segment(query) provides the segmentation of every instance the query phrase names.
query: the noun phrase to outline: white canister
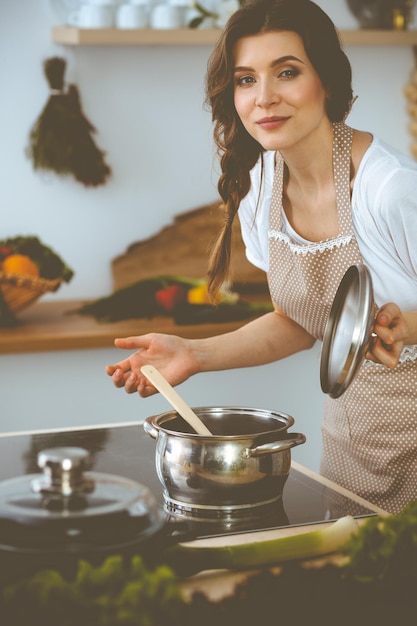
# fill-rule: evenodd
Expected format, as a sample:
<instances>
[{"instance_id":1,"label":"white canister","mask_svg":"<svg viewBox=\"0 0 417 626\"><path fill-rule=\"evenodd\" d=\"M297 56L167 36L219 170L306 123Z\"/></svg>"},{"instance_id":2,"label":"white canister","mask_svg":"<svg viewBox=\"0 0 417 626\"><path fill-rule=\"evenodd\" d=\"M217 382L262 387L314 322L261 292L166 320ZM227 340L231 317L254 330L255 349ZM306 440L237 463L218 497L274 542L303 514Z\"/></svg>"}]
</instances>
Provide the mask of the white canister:
<instances>
[{"instance_id":1,"label":"white canister","mask_svg":"<svg viewBox=\"0 0 417 626\"><path fill-rule=\"evenodd\" d=\"M85 3L90 5L103 6L109 6L113 7L113 10L115 7L117 3L118 5L118 0L85 0Z\"/></svg>"},{"instance_id":2,"label":"white canister","mask_svg":"<svg viewBox=\"0 0 417 626\"><path fill-rule=\"evenodd\" d=\"M146 4L135 4L124 4L120 5L116 13L116 27L122 29L137 29L149 27L149 6Z\"/></svg>"},{"instance_id":3,"label":"white canister","mask_svg":"<svg viewBox=\"0 0 417 626\"><path fill-rule=\"evenodd\" d=\"M157 4L151 9L150 18L150 26L155 29L176 29L185 27L186 15L186 7L180 5L162 4Z\"/></svg>"},{"instance_id":4,"label":"white canister","mask_svg":"<svg viewBox=\"0 0 417 626\"><path fill-rule=\"evenodd\" d=\"M70 13L67 18L67 24L80 28L110 28L114 26L114 7L110 4L90 4L82 4L77 10Z\"/></svg>"}]
</instances>

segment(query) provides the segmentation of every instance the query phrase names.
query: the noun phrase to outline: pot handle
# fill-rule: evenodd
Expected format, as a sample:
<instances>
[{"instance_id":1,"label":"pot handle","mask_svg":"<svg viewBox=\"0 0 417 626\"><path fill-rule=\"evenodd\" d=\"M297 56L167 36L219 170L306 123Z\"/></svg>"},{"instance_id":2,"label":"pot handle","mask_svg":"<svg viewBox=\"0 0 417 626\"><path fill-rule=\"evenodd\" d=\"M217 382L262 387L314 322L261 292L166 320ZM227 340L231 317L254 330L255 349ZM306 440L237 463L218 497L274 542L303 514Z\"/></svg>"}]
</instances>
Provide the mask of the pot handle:
<instances>
[{"instance_id":1,"label":"pot handle","mask_svg":"<svg viewBox=\"0 0 417 626\"><path fill-rule=\"evenodd\" d=\"M158 429L153 426L150 421L151 418L147 418L144 422L143 425L144 431L155 440L158 438L158 433L159 433Z\"/></svg>"},{"instance_id":2,"label":"pot handle","mask_svg":"<svg viewBox=\"0 0 417 626\"><path fill-rule=\"evenodd\" d=\"M252 447L243 449L241 453L244 458L249 458L277 452L284 451L298 445L305 443L306 439L305 435L301 433L286 433L283 437L276 441L266 443Z\"/></svg>"}]
</instances>

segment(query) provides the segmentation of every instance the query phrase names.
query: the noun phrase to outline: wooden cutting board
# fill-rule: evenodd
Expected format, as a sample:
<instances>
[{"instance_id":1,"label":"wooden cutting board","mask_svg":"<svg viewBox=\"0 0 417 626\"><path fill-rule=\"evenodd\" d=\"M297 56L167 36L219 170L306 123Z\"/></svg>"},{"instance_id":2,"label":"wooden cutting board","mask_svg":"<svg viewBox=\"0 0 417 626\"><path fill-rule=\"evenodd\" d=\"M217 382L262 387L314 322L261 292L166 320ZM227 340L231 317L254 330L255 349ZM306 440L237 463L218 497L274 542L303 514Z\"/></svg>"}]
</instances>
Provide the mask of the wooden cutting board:
<instances>
[{"instance_id":1,"label":"wooden cutting board","mask_svg":"<svg viewBox=\"0 0 417 626\"><path fill-rule=\"evenodd\" d=\"M186 276L192 278L205 278L207 271L210 248L215 240L224 220L224 215L217 201L180 214L175 217L172 224L168 225L155 235L145 240L132 243L125 253L115 258L112 263L113 286L115 291L142 279L166 274ZM232 244L232 279L237 291L241 293L267 293L266 274L250 264L246 258L244 245L240 233L240 226L236 217L233 229Z\"/></svg>"}]
</instances>

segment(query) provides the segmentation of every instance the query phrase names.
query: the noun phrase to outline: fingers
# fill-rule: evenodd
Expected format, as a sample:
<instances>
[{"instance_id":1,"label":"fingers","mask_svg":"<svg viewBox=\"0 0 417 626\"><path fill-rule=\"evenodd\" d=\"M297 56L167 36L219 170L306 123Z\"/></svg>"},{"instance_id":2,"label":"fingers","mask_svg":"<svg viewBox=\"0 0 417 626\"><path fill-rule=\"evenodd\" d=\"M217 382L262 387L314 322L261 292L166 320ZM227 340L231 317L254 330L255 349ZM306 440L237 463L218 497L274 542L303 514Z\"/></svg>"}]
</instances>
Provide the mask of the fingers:
<instances>
[{"instance_id":1,"label":"fingers","mask_svg":"<svg viewBox=\"0 0 417 626\"><path fill-rule=\"evenodd\" d=\"M132 355L128 358L114 364L107 365L105 368L107 375L111 377L113 384L116 388L124 388L125 392L129 394L137 393L142 397L148 397L158 392L149 381L140 372L138 358L140 351ZM139 338L127 338L114 340L118 347L131 349L139 346L143 346L145 342L137 340Z\"/></svg>"},{"instance_id":2,"label":"fingers","mask_svg":"<svg viewBox=\"0 0 417 626\"><path fill-rule=\"evenodd\" d=\"M106 371L109 376L111 376L114 386L118 388L125 388L126 393L132 393L136 392L140 381L137 380L135 373L129 371L125 373L119 366L107 366Z\"/></svg>"},{"instance_id":3,"label":"fingers","mask_svg":"<svg viewBox=\"0 0 417 626\"><path fill-rule=\"evenodd\" d=\"M400 348L398 344L391 346L384 344L378 336L372 339L370 348L366 356L370 360L384 365L391 369L397 365L399 357L403 348Z\"/></svg>"},{"instance_id":4,"label":"fingers","mask_svg":"<svg viewBox=\"0 0 417 626\"><path fill-rule=\"evenodd\" d=\"M106 366L106 371L108 375L112 377L114 383L119 382L123 379L124 381L128 377L132 370L130 359L129 358L119 362L115 364L109 365Z\"/></svg>"},{"instance_id":5,"label":"fingers","mask_svg":"<svg viewBox=\"0 0 417 626\"><path fill-rule=\"evenodd\" d=\"M138 394L143 398L144 398L148 397L157 393L157 391L155 387L145 378L147 377L142 377L139 382L137 389Z\"/></svg>"},{"instance_id":6,"label":"fingers","mask_svg":"<svg viewBox=\"0 0 417 626\"><path fill-rule=\"evenodd\" d=\"M123 349L139 349L148 347L149 341L146 334L144 336L117 338L113 341L115 346Z\"/></svg>"},{"instance_id":7,"label":"fingers","mask_svg":"<svg viewBox=\"0 0 417 626\"><path fill-rule=\"evenodd\" d=\"M393 303L389 303L381 308L377 314L374 327L374 331L385 345L392 346L398 342L404 343L408 336L409 330L403 314L397 305Z\"/></svg>"},{"instance_id":8,"label":"fingers","mask_svg":"<svg viewBox=\"0 0 417 626\"><path fill-rule=\"evenodd\" d=\"M116 386L124 387L127 394L137 393L144 398L148 397L157 393L157 391L153 385L143 376L138 376L134 373L130 373L127 377L122 377L122 381L118 384Z\"/></svg>"},{"instance_id":9,"label":"fingers","mask_svg":"<svg viewBox=\"0 0 417 626\"><path fill-rule=\"evenodd\" d=\"M117 363L106 366L106 373L110 376L115 387L120 388L125 388L126 393L135 393L141 385L141 380L143 385L143 377L139 376L135 373L132 358L134 355L131 356ZM127 349L132 349L139 348L139 351L145 347L149 343L142 337L128 337L126 338L116 338L114 342L116 347Z\"/></svg>"},{"instance_id":10,"label":"fingers","mask_svg":"<svg viewBox=\"0 0 417 626\"><path fill-rule=\"evenodd\" d=\"M403 348L404 342L408 336L408 328L400 309L395 303L388 303L379 309L376 316L373 330L374 334L367 357L375 362L383 364L390 368L396 367Z\"/></svg>"}]
</instances>

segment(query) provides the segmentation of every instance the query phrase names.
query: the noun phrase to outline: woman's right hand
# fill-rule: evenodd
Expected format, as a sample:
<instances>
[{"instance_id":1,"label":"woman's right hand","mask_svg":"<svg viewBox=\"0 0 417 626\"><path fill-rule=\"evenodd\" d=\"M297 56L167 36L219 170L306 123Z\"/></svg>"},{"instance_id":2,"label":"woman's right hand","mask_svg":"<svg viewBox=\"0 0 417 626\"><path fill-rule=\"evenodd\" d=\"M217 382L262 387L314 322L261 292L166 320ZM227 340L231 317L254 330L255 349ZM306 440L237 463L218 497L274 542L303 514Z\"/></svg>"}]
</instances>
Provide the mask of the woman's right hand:
<instances>
[{"instance_id":1,"label":"woman's right hand","mask_svg":"<svg viewBox=\"0 0 417 626\"><path fill-rule=\"evenodd\" d=\"M141 397L147 397L158 392L155 388L141 372L141 367L146 364L152 365L174 386L184 381L199 371L198 363L192 352L192 341L176 336L157 333L150 333L142 336L115 339L115 346L122 349L135 350L129 357L106 367L106 372L112 379L114 385L119 388L124 388L127 393L133 393L138 392Z\"/></svg>"}]
</instances>

